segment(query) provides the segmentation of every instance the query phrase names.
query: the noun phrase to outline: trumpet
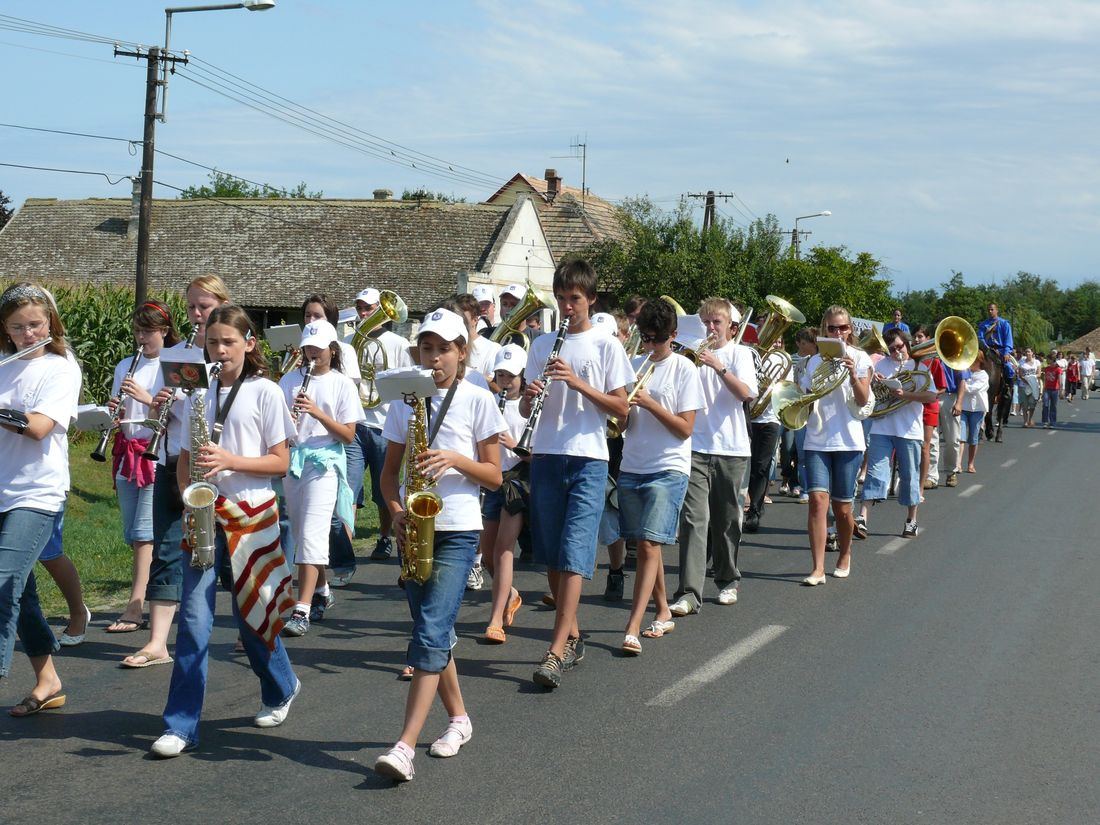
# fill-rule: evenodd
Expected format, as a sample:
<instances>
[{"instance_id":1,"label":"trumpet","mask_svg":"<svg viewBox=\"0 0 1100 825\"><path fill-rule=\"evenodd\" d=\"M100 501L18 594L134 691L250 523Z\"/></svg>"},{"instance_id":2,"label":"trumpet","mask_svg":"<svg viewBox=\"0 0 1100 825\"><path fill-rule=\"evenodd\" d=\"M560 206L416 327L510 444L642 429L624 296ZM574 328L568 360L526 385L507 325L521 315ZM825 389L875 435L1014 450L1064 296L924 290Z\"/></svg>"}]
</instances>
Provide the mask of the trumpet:
<instances>
[{"instance_id":1,"label":"trumpet","mask_svg":"<svg viewBox=\"0 0 1100 825\"><path fill-rule=\"evenodd\" d=\"M525 458L531 456L534 430L537 426L552 380L547 374L547 369L551 362L558 358L571 322L571 318L565 316L559 328L551 351L548 357L539 380L544 384L541 391L532 399L528 419L523 431L516 445L512 448L514 453Z\"/></svg>"},{"instance_id":2,"label":"trumpet","mask_svg":"<svg viewBox=\"0 0 1100 825\"><path fill-rule=\"evenodd\" d=\"M530 340L523 332L527 319L536 312L546 309L550 310L554 309L554 304L547 296L535 289L532 284L528 282L523 300L499 323L490 336L490 340L503 345L518 337L519 345L525 349L529 348Z\"/></svg>"},{"instance_id":3,"label":"trumpet","mask_svg":"<svg viewBox=\"0 0 1100 825\"><path fill-rule=\"evenodd\" d=\"M114 406L115 418L111 425L103 430L100 441L89 457L98 462L105 462L107 446L110 439L122 416L120 408L123 397L123 392L120 387L118 394L109 402ZM134 355L123 378L122 383L133 377L140 359L143 353L143 346L138 346Z\"/></svg>"},{"instance_id":4,"label":"trumpet","mask_svg":"<svg viewBox=\"0 0 1100 825\"><path fill-rule=\"evenodd\" d=\"M637 370L634 385L627 397L628 407L633 401L640 390L644 388L652 376L656 366L652 359L651 355L647 355ZM617 438L621 436L623 431L623 426L617 416L610 416L607 420L607 427L606 432L608 438Z\"/></svg>"},{"instance_id":5,"label":"trumpet","mask_svg":"<svg viewBox=\"0 0 1100 825\"><path fill-rule=\"evenodd\" d=\"M696 348L690 348L681 343L674 340L670 342L670 347L673 352L689 359L697 367L702 366L701 354L715 348L717 344L717 338L713 335L708 335L706 339Z\"/></svg>"},{"instance_id":6,"label":"trumpet","mask_svg":"<svg viewBox=\"0 0 1100 825\"><path fill-rule=\"evenodd\" d=\"M167 429L167 424L171 410L176 398L174 391L163 404L156 420L149 425L154 433L141 457L155 461L159 459L160 446ZM185 345L186 349L193 348L198 330L196 325L191 331Z\"/></svg>"},{"instance_id":7,"label":"trumpet","mask_svg":"<svg viewBox=\"0 0 1100 825\"><path fill-rule=\"evenodd\" d=\"M291 415L294 421L298 422L302 413L297 401L297 397L306 394L313 375L317 359L310 359L303 377L302 384L296 396L295 402L291 410Z\"/></svg>"},{"instance_id":8,"label":"trumpet","mask_svg":"<svg viewBox=\"0 0 1100 825\"><path fill-rule=\"evenodd\" d=\"M364 406L368 408L377 407L382 401L377 392L375 381L377 372L384 371L389 367L385 349L379 341L371 337L370 333L387 322L403 323L407 320L408 312L405 302L394 292L382 289L379 300L379 307L370 315L358 322L351 341L351 345L357 354L361 373L360 393Z\"/></svg>"}]
</instances>

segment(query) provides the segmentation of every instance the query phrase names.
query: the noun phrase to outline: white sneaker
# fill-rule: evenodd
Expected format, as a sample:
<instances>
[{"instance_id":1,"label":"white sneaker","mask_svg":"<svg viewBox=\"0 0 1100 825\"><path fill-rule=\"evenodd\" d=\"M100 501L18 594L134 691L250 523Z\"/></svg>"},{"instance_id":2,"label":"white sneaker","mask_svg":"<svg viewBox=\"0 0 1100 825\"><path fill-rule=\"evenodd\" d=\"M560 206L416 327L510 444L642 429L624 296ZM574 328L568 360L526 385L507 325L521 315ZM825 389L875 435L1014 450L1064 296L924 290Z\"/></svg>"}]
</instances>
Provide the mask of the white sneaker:
<instances>
[{"instance_id":1,"label":"white sneaker","mask_svg":"<svg viewBox=\"0 0 1100 825\"><path fill-rule=\"evenodd\" d=\"M379 757L374 764L373 768L376 773L397 781L409 781L413 779L415 774L412 758L402 750L395 747Z\"/></svg>"},{"instance_id":2,"label":"white sneaker","mask_svg":"<svg viewBox=\"0 0 1100 825\"><path fill-rule=\"evenodd\" d=\"M719 594L717 600L720 605L729 605L736 604L738 600L738 590L736 585L732 585L722 589Z\"/></svg>"},{"instance_id":3,"label":"white sneaker","mask_svg":"<svg viewBox=\"0 0 1100 825\"><path fill-rule=\"evenodd\" d=\"M698 610L692 602L684 596L670 605L670 612L675 616L680 617L690 615L698 612Z\"/></svg>"},{"instance_id":4,"label":"white sneaker","mask_svg":"<svg viewBox=\"0 0 1100 825\"><path fill-rule=\"evenodd\" d=\"M442 758L452 757L456 755L461 747L472 738L472 724L469 719L459 722L451 721L440 737L430 746L429 755Z\"/></svg>"},{"instance_id":5,"label":"white sneaker","mask_svg":"<svg viewBox=\"0 0 1100 825\"><path fill-rule=\"evenodd\" d=\"M192 747L186 740L174 734L166 733L158 738L152 745L150 750L153 755L162 758L173 758Z\"/></svg>"},{"instance_id":6,"label":"white sneaker","mask_svg":"<svg viewBox=\"0 0 1100 825\"><path fill-rule=\"evenodd\" d=\"M466 589L471 590L481 590L484 584L484 577L481 563L478 562L474 564L469 573L466 585Z\"/></svg>"},{"instance_id":7,"label":"white sneaker","mask_svg":"<svg viewBox=\"0 0 1100 825\"><path fill-rule=\"evenodd\" d=\"M301 681L297 680L295 688L291 696L281 705L273 707L262 704L260 710L254 718L254 725L263 728L275 727L281 725L287 717L292 703L299 693L301 688Z\"/></svg>"}]
</instances>

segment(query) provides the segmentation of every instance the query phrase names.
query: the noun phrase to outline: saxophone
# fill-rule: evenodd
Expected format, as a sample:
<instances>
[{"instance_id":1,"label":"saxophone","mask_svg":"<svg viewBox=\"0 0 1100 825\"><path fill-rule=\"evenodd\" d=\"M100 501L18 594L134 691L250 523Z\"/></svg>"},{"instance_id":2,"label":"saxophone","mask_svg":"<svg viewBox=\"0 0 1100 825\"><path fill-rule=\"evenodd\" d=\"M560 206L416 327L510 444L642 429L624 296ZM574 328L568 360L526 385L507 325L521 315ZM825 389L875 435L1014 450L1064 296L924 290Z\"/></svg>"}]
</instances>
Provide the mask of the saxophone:
<instances>
[{"instance_id":1,"label":"saxophone","mask_svg":"<svg viewBox=\"0 0 1100 825\"><path fill-rule=\"evenodd\" d=\"M432 574L434 548L435 517L444 509L442 499L431 489L435 484L434 480L420 471L417 465L417 457L429 448L426 420L426 398L416 398L412 404L413 413L409 423L405 456L405 540L401 555L401 581L410 580L423 585Z\"/></svg>"},{"instance_id":2,"label":"saxophone","mask_svg":"<svg viewBox=\"0 0 1100 825\"><path fill-rule=\"evenodd\" d=\"M189 421L190 438L189 467L190 485L182 492L182 500L185 508L184 521L185 540L191 549L191 567L206 570L214 566L216 525L214 509L219 492L215 485L204 479L204 471L197 466L196 459L201 448L210 442L210 436L205 413L204 390L193 391L191 414ZM222 366L219 362L211 366L210 379L217 378Z\"/></svg>"}]
</instances>

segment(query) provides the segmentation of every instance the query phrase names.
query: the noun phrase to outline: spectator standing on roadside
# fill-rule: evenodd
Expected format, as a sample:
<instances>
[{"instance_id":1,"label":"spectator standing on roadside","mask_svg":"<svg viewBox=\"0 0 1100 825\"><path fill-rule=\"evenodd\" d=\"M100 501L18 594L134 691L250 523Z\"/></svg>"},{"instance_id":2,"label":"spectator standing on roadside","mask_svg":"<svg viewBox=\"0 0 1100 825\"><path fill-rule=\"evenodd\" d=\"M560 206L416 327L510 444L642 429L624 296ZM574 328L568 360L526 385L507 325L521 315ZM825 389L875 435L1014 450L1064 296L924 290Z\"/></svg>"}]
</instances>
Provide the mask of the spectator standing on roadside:
<instances>
[{"instance_id":1,"label":"spectator standing on roadside","mask_svg":"<svg viewBox=\"0 0 1100 825\"><path fill-rule=\"evenodd\" d=\"M908 325L902 321L902 309L896 308L893 313L893 321L884 324L881 332L883 336L889 331L893 329L899 329L908 336L910 335L910 329Z\"/></svg>"}]
</instances>

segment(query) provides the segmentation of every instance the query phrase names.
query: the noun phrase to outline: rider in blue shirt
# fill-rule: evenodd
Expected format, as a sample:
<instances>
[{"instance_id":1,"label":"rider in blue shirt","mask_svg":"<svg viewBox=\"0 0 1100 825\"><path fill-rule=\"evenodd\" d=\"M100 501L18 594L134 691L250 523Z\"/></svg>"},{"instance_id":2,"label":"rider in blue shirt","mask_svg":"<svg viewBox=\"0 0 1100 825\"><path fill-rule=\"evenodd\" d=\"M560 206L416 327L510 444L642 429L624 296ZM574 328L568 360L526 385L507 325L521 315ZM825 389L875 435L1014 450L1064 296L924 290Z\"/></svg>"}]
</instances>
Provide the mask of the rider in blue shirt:
<instances>
[{"instance_id":1,"label":"rider in blue shirt","mask_svg":"<svg viewBox=\"0 0 1100 825\"><path fill-rule=\"evenodd\" d=\"M997 305L991 302L988 307L988 317L979 323L977 331L979 342L991 349L996 351L1001 355L1004 366L1006 380L1010 382L1016 377L1012 359L1008 357L1011 353L1014 347L1012 330L1010 322L1000 317Z\"/></svg>"}]
</instances>

